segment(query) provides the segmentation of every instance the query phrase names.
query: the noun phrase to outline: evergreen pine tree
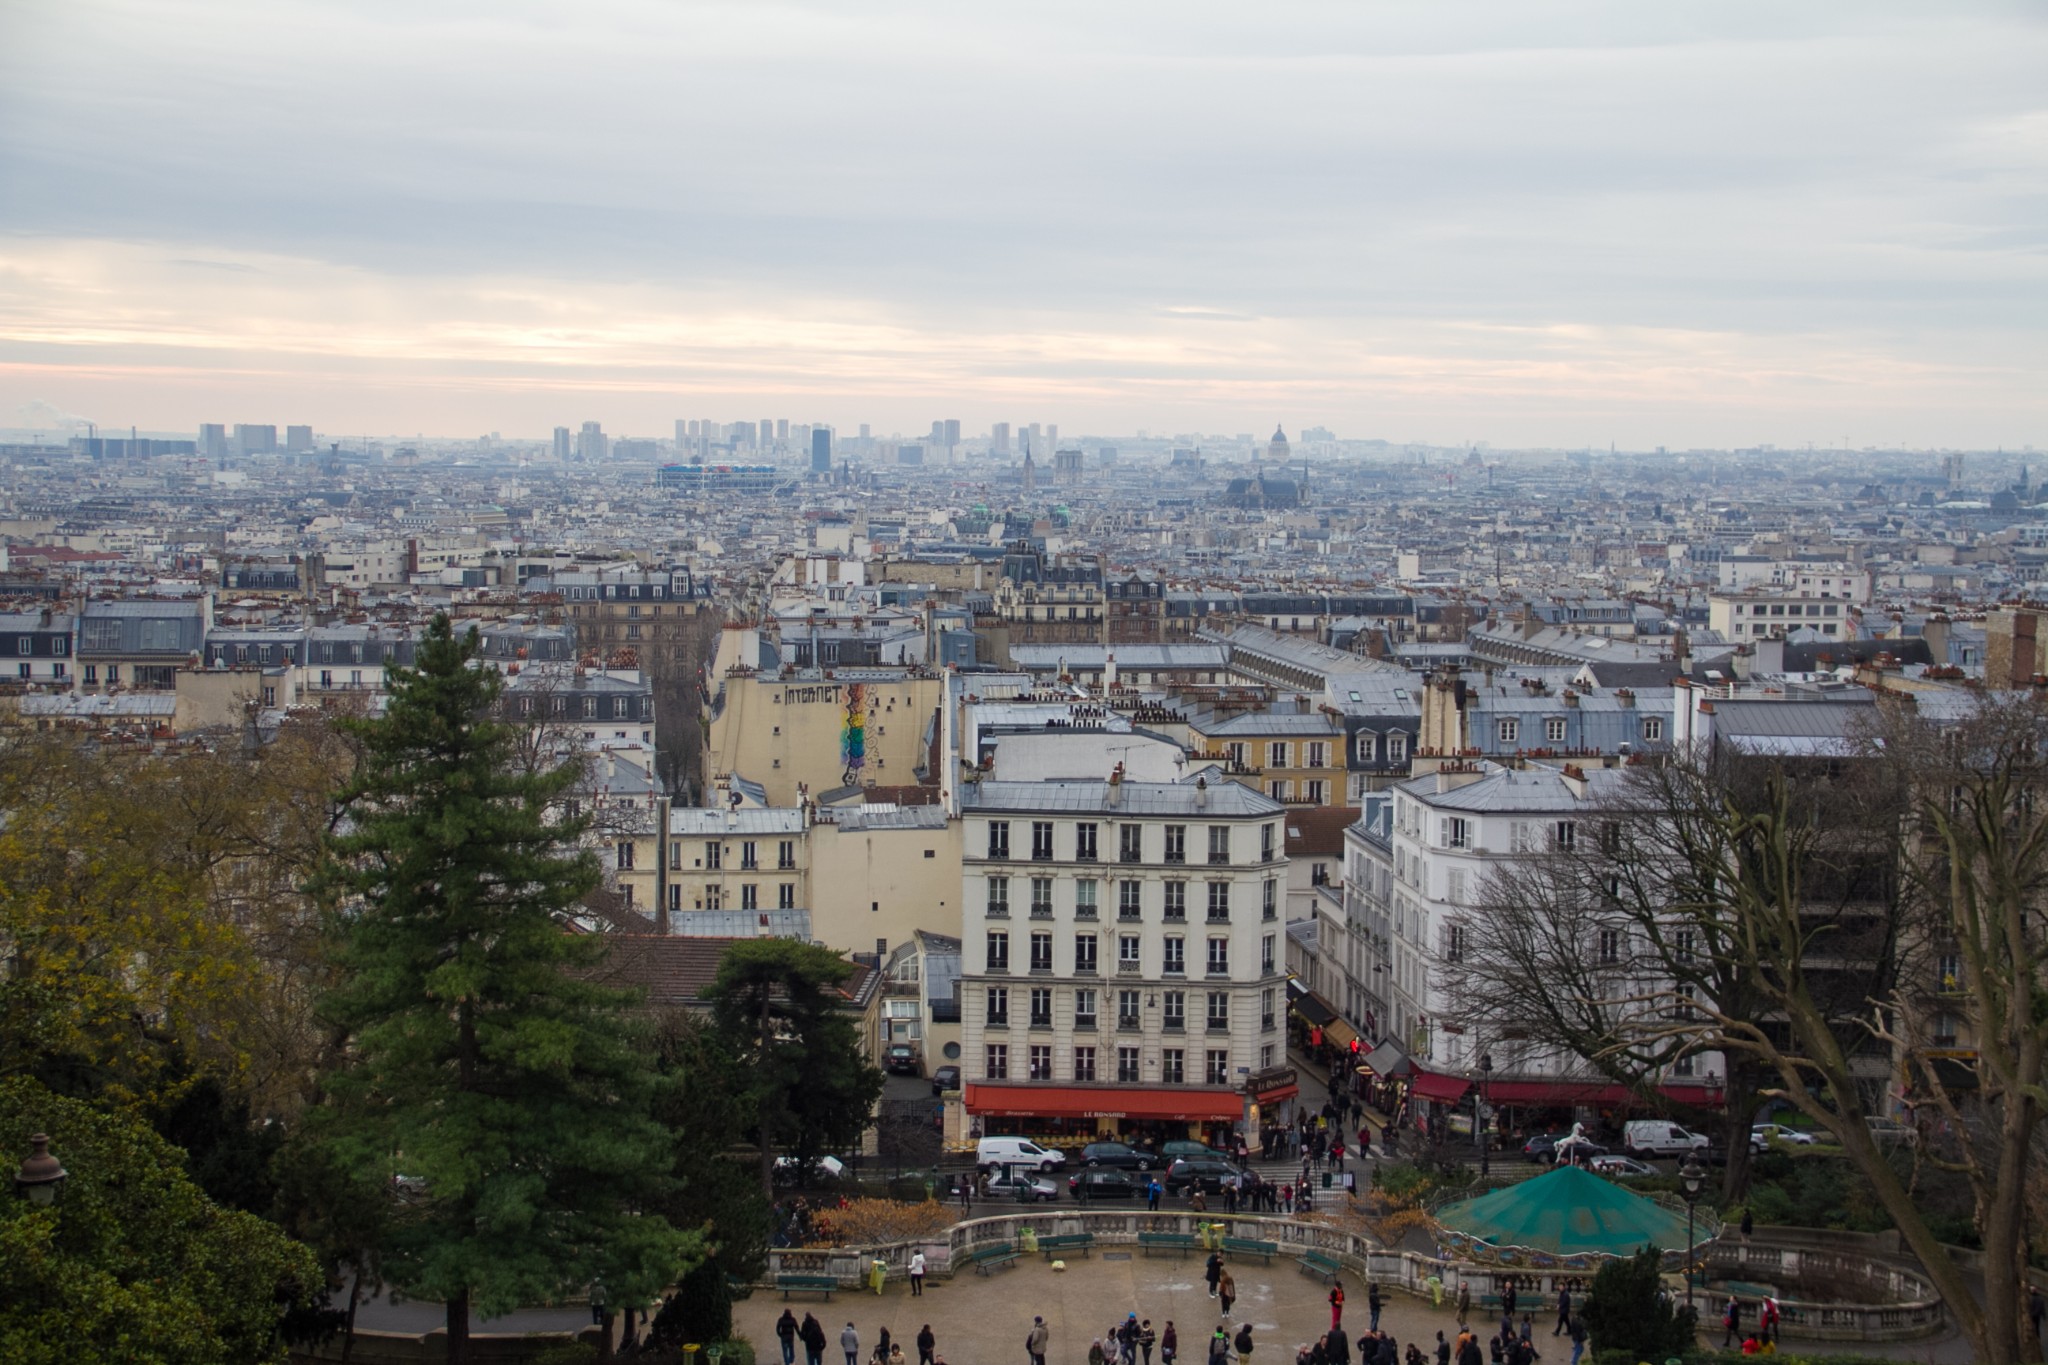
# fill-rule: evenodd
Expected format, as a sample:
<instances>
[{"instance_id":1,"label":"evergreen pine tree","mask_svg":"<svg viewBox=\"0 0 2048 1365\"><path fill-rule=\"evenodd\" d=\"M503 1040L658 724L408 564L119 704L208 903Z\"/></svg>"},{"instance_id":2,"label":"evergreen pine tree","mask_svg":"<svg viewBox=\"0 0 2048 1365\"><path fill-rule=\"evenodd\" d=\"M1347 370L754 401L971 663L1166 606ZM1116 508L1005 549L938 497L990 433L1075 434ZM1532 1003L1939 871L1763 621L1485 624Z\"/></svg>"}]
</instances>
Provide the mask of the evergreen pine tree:
<instances>
[{"instance_id":1,"label":"evergreen pine tree","mask_svg":"<svg viewBox=\"0 0 2048 1365\"><path fill-rule=\"evenodd\" d=\"M611 1304L644 1303L701 1258L701 1234L681 1232L643 1207L660 1199L670 1166L669 1136L651 1115L657 1077L629 995L591 980L602 939L574 932L565 915L600 878L594 858L574 846L583 824L552 813L578 775L573 765L535 773L515 765L516 733L492 714L502 686L498 673L475 663L477 633L458 637L440 616L421 641L415 668L393 670L385 715L347 723L363 748L363 763L341 797L350 825L333 841L320 883L335 902L340 980L324 1001L328 1017L350 1036L346 1067L331 1078L316 1132L344 1168L376 1176L406 1203L389 1225L380 1260L384 1278L410 1295L446 1303L449 1360L466 1359L471 1309L493 1316L532 1302L580 1297L600 1281Z\"/></svg>"}]
</instances>

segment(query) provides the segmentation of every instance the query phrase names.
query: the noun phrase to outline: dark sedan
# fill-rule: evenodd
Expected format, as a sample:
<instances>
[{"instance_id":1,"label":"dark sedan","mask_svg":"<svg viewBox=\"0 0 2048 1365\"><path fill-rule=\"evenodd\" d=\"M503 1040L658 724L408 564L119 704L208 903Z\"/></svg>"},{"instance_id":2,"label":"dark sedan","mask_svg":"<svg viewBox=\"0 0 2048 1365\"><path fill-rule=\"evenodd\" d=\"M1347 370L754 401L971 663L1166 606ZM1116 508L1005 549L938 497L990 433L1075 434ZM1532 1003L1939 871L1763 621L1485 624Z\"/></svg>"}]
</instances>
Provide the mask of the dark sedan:
<instances>
[{"instance_id":1,"label":"dark sedan","mask_svg":"<svg viewBox=\"0 0 2048 1365\"><path fill-rule=\"evenodd\" d=\"M1208 1193L1220 1193L1227 1182L1241 1181L1244 1175L1237 1166L1219 1158L1183 1158L1174 1161L1168 1169L1164 1182L1165 1188L1170 1192L1178 1193L1197 1185Z\"/></svg>"},{"instance_id":2,"label":"dark sedan","mask_svg":"<svg viewBox=\"0 0 2048 1365\"><path fill-rule=\"evenodd\" d=\"M1148 1171L1161 1160L1153 1153L1118 1142L1099 1142L1085 1146L1081 1153L1082 1164L1091 1167L1109 1167Z\"/></svg>"},{"instance_id":3,"label":"dark sedan","mask_svg":"<svg viewBox=\"0 0 2048 1365\"><path fill-rule=\"evenodd\" d=\"M1526 1142L1522 1150L1523 1155L1532 1160L1547 1164L1555 1164L1558 1158L1558 1145L1567 1141L1569 1134L1548 1134L1534 1136ZM1582 1139L1567 1148L1581 1160L1609 1154L1609 1148L1586 1139Z\"/></svg>"},{"instance_id":4,"label":"dark sedan","mask_svg":"<svg viewBox=\"0 0 2048 1365\"><path fill-rule=\"evenodd\" d=\"M1082 1201L1115 1200L1134 1200L1144 1197L1145 1189L1141 1179L1119 1170L1101 1169L1086 1169L1070 1178L1069 1185L1073 1197Z\"/></svg>"}]
</instances>

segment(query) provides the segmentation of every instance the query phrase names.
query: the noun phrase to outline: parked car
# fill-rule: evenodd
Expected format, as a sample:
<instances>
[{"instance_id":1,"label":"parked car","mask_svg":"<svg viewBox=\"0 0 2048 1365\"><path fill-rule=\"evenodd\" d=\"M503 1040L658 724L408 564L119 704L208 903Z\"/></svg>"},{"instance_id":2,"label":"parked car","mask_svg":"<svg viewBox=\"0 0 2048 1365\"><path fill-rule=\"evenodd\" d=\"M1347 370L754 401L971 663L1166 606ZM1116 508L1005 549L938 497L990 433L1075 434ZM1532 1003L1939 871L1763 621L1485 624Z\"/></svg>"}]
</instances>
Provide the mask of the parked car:
<instances>
[{"instance_id":1,"label":"parked car","mask_svg":"<svg viewBox=\"0 0 2048 1365\"><path fill-rule=\"evenodd\" d=\"M899 1042L886 1045L883 1060L883 1070L892 1074L915 1076L921 1073L921 1061L917 1047L912 1043Z\"/></svg>"},{"instance_id":2,"label":"parked car","mask_svg":"<svg viewBox=\"0 0 2048 1365\"><path fill-rule=\"evenodd\" d=\"M1103 1169L1084 1169L1068 1181L1071 1194L1078 1200L1135 1200L1143 1197L1146 1177L1135 1177L1121 1170Z\"/></svg>"},{"instance_id":3,"label":"parked car","mask_svg":"<svg viewBox=\"0 0 2048 1365\"><path fill-rule=\"evenodd\" d=\"M1566 1133L1555 1133L1538 1135L1530 1138L1523 1146L1522 1153L1526 1158L1545 1164L1554 1164L1558 1158L1558 1145L1567 1141L1570 1135ZM1607 1146L1582 1138L1575 1145L1576 1152L1583 1158L1595 1158L1609 1154Z\"/></svg>"},{"instance_id":4,"label":"parked car","mask_svg":"<svg viewBox=\"0 0 2048 1365\"><path fill-rule=\"evenodd\" d=\"M1001 1170L990 1179L987 1196L991 1200L1020 1200L1024 1202L1039 1202L1057 1200L1059 1186L1053 1181L1023 1169Z\"/></svg>"},{"instance_id":5,"label":"parked car","mask_svg":"<svg viewBox=\"0 0 2048 1365\"><path fill-rule=\"evenodd\" d=\"M1084 1146L1080 1156L1084 1165L1092 1167L1114 1167L1148 1171L1155 1165L1160 1164L1160 1158L1151 1152L1119 1142L1099 1142Z\"/></svg>"},{"instance_id":6,"label":"parked car","mask_svg":"<svg viewBox=\"0 0 2048 1365\"><path fill-rule=\"evenodd\" d=\"M1876 1116L1867 1116L1864 1123L1879 1147L1906 1146L1917 1146L1920 1136L1915 1129L1894 1119Z\"/></svg>"},{"instance_id":7,"label":"parked car","mask_svg":"<svg viewBox=\"0 0 2048 1365\"><path fill-rule=\"evenodd\" d=\"M1624 1178L1660 1175L1659 1169L1638 1159L1621 1155L1609 1154L1592 1157L1587 1164L1588 1168L1595 1173Z\"/></svg>"},{"instance_id":8,"label":"parked car","mask_svg":"<svg viewBox=\"0 0 2048 1365\"><path fill-rule=\"evenodd\" d=\"M1012 1136L983 1137L977 1144L976 1162L983 1171L1009 1165L1031 1166L1041 1171L1050 1171L1066 1164L1066 1154L1060 1150L1041 1147L1029 1139Z\"/></svg>"},{"instance_id":9,"label":"parked car","mask_svg":"<svg viewBox=\"0 0 2048 1365\"><path fill-rule=\"evenodd\" d=\"M947 1064L936 1068L932 1074L932 1092L936 1095L949 1090L959 1090L961 1086L961 1071L959 1065Z\"/></svg>"},{"instance_id":10,"label":"parked car","mask_svg":"<svg viewBox=\"0 0 2048 1365\"><path fill-rule=\"evenodd\" d=\"M1167 1192L1178 1193L1196 1185L1210 1193L1220 1193L1226 1182L1243 1180L1243 1172L1232 1163L1219 1157L1186 1157L1174 1160L1168 1168L1164 1183Z\"/></svg>"},{"instance_id":11,"label":"parked car","mask_svg":"<svg viewBox=\"0 0 2048 1365\"><path fill-rule=\"evenodd\" d=\"M1773 1123L1753 1125L1751 1132L1753 1146L1760 1151L1765 1149L1774 1141L1800 1146L1813 1145L1817 1140L1814 1134Z\"/></svg>"},{"instance_id":12,"label":"parked car","mask_svg":"<svg viewBox=\"0 0 2048 1365\"><path fill-rule=\"evenodd\" d=\"M1184 1157L1205 1159L1228 1160L1228 1155L1201 1142L1188 1140L1178 1140L1165 1142L1161 1147L1161 1156L1168 1161Z\"/></svg>"},{"instance_id":13,"label":"parked car","mask_svg":"<svg viewBox=\"0 0 2048 1365\"><path fill-rule=\"evenodd\" d=\"M1629 1154L1639 1156L1683 1156L1696 1151L1702 1151L1711 1145L1709 1138L1666 1120L1635 1120L1625 1124L1623 1132L1623 1147Z\"/></svg>"}]
</instances>

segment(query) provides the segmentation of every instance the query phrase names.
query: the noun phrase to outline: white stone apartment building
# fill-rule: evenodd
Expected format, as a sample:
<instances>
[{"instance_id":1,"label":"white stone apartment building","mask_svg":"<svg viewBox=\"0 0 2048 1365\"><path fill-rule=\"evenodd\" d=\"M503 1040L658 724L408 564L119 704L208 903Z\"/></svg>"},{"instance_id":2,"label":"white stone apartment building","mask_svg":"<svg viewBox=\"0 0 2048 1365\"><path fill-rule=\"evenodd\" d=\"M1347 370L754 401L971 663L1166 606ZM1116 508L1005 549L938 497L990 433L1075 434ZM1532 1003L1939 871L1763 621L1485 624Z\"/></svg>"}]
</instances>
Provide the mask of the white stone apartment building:
<instances>
[{"instance_id":1,"label":"white stone apartment building","mask_svg":"<svg viewBox=\"0 0 2048 1365\"><path fill-rule=\"evenodd\" d=\"M962 1056L967 1122L984 1134L1017 1133L1058 1139L1110 1134L1156 1138L1213 1137L1288 1113L1293 1087L1286 1065L1282 903L1286 866L1282 805L1237 783L1132 783L1115 774L1109 781L969 782L958 793L963 830Z\"/></svg>"}]
</instances>

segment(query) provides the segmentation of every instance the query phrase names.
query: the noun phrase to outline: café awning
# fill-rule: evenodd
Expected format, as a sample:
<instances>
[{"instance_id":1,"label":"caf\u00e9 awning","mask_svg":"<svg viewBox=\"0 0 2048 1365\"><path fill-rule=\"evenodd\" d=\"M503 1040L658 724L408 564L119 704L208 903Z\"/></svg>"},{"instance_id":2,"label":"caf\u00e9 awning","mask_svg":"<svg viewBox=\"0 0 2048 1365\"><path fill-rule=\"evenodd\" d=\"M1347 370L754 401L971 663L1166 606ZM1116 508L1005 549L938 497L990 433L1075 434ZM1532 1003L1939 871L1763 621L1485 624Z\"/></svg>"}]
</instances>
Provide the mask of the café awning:
<instances>
[{"instance_id":1,"label":"caf\u00e9 awning","mask_svg":"<svg viewBox=\"0 0 2048 1365\"><path fill-rule=\"evenodd\" d=\"M965 1086L964 1104L971 1115L995 1117L1142 1119L1200 1122L1239 1119L1243 1113L1243 1098L1235 1091L1173 1088L1006 1085L970 1082Z\"/></svg>"}]
</instances>

